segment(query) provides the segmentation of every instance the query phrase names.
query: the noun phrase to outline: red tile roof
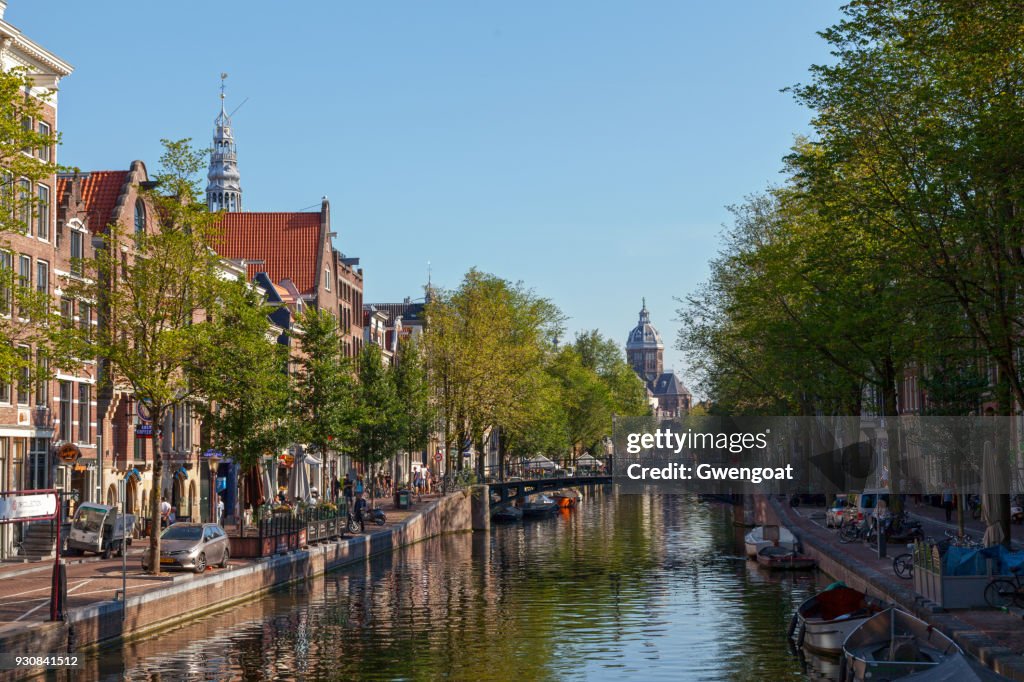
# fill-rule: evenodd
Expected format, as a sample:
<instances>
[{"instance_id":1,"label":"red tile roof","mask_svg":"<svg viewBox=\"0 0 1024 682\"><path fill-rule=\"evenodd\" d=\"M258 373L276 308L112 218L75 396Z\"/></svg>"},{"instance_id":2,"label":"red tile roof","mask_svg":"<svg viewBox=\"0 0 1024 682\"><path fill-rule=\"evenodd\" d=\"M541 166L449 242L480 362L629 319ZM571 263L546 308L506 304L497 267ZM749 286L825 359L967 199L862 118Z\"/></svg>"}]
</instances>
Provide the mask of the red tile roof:
<instances>
[{"instance_id":1,"label":"red tile roof","mask_svg":"<svg viewBox=\"0 0 1024 682\"><path fill-rule=\"evenodd\" d=\"M130 171L93 171L82 175L82 184L81 195L88 213L89 227L90 231L94 233L102 232L116 218L113 214L114 208L126 182L130 175ZM57 187L57 195L62 201L66 191L70 191L71 183L71 177L59 177Z\"/></svg>"},{"instance_id":2,"label":"red tile roof","mask_svg":"<svg viewBox=\"0 0 1024 682\"><path fill-rule=\"evenodd\" d=\"M220 225L223 231L213 246L224 258L235 259L262 260L262 264L248 265L248 274L250 278L257 272L266 272L274 283L290 278L302 294L315 293L315 288L320 240L321 213L317 212L291 213L270 213L237 212L224 214Z\"/></svg>"}]
</instances>

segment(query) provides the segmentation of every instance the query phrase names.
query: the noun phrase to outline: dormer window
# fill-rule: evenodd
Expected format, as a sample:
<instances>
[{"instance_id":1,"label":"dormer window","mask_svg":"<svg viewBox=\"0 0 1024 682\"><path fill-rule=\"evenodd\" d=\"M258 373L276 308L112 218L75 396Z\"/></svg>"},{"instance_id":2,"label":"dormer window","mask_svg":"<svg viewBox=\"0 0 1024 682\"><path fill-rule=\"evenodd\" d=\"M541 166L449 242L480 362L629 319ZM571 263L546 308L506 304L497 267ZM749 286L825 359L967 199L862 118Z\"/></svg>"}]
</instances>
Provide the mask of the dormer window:
<instances>
[{"instance_id":1,"label":"dormer window","mask_svg":"<svg viewBox=\"0 0 1024 682\"><path fill-rule=\"evenodd\" d=\"M144 202L141 198L136 200L134 212L134 217L135 233L141 233L146 231L146 211Z\"/></svg>"}]
</instances>

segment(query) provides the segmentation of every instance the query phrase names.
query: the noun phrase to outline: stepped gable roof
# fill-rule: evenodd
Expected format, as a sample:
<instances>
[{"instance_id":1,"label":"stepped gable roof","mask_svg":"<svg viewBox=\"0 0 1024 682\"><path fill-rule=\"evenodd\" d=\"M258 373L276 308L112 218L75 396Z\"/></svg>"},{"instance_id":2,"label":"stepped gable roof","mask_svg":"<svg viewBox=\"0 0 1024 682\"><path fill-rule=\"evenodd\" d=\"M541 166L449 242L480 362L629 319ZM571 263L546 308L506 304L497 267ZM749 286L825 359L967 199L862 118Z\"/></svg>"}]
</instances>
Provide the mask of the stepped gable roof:
<instances>
[{"instance_id":1,"label":"stepped gable roof","mask_svg":"<svg viewBox=\"0 0 1024 682\"><path fill-rule=\"evenodd\" d=\"M653 387L653 392L655 396L691 395L690 391L684 385L674 371L670 371L663 372L655 381Z\"/></svg>"},{"instance_id":2,"label":"stepped gable roof","mask_svg":"<svg viewBox=\"0 0 1024 682\"><path fill-rule=\"evenodd\" d=\"M318 257L321 243L321 212L293 212L289 213L257 212L229 212L223 214L219 224L222 232L215 241L214 247L220 255L226 258L264 261L247 265L249 278L257 272L265 272L275 284L290 278L301 295L315 293Z\"/></svg>"},{"instance_id":3,"label":"stepped gable roof","mask_svg":"<svg viewBox=\"0 0 1024 682\"><path fill-rule=\"evenodd\" d=\"M115 222L114 210L126 183L130 180L131 171L123 170L119 171L94 171L78 175L81 185L81 198L86 207L89 231L95 234L102 233L110 223ZM65 193L70 192L74 176L63 175L58 176L56 194L58 203L65 201Z\"/></svg>"}]
</instances>

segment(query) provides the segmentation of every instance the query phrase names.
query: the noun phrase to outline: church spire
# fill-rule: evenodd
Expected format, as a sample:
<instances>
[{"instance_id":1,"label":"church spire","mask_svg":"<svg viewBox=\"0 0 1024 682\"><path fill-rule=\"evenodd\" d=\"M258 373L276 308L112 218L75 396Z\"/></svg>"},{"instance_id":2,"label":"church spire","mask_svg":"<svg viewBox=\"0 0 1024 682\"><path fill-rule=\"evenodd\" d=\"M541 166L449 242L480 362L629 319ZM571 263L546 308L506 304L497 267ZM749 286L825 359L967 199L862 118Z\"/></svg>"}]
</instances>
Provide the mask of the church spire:
<instances>
[{"instance_id":1,"label":"church spire","mask_svg":"<svg viewBox=\"0 0 1024 682\"><path fill-rule=\"evenodd\" d=\"M215 121L215 127L208 174L209 183L206 190L208 209L213 211L239 212L242 208L242 192L237 162L237 154L231 126L231 120L226 111L225 82L228 73L221 73L221 110Z\"/></svg>"}]
</instances>

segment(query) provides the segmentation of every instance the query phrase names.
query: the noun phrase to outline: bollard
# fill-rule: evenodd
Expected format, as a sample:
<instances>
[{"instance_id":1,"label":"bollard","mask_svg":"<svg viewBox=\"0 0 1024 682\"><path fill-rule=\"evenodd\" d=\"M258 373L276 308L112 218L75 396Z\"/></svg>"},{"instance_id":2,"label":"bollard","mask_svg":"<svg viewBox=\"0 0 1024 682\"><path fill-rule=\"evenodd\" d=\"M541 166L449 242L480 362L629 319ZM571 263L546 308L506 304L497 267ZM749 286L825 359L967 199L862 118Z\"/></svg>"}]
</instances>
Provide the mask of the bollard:
<instances>
[{"instance_id":1,"label":"bollard","mask_svg":"<svg viewBox=\"0 0 1024 682\"><path fill-rule=\"evenodd\" d=\"M877 533L877 552L879 558L886 558L887 554L886 536L883 524L879 523Z\"/></svg>"}]
</instances>

